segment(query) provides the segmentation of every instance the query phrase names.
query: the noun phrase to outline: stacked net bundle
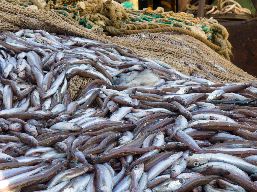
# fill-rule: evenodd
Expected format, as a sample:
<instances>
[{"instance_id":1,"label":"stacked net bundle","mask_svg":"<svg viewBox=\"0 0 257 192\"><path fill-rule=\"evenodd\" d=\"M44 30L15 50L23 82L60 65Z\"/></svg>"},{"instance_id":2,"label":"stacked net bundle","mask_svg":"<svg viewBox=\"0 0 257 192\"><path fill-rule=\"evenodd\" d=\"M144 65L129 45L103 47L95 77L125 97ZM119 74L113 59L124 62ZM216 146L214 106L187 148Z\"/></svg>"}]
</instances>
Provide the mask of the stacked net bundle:
<instances>
[{"instance_id":1,"label":"stacked net bundle","mask_svg":"<svg viewBox=\"0 0 257 192\"><path fill-rule=\"evenodd\" d=\"M111 34L118 35L124 35L137 34L141 32L149 32L153 33L168 32L178 32L184 34L189 35L201 41L227 59L230 59L231 53L231 46L228 40L228 33L226 29L222 26L215 20L211 19L200 18L196 18L192 15L185 13L164 12L162 8L160 8L154 11L149 10L141 11L130 11L129 19L128 23L123 24L118 30L117 27L107 26L106 28Z\"/></svg>"},{"instance_id":2,"label":"stacked net bundle","mask_svg":"<svg viewBox=\"0 0 257 192\"><path fill-rule=\"evenodd\" d=\"M118 37L113 37L112 42L129 48L139 55L145 57L162 61L170 65L175 68L181 72L191 75L204 77L210 79L214 81L229 82L238 82L242 81L255 80L255 78L234 65L232 63L215 52L210 48L203 43L188 35L177 33L142 33L138 34Z\"/></svg>"},{"instance_id":3,"label":"stacked net bundle","mask_svg":"<svg viewBox=\"0 0 257 192\"><path fill-rule=\"evenodd\" d=\"M25 8L8 2L4 0L0 0L0 31L15 31L26 28L31 29L43 29L47 31L62 34L81 36L102 41L106 41L104 37L95 33L92 33L88 30L76 23L71 19L67 17L61 15L53 11L47 10L34 10L29 8Z\"/></svg>"},{"instance_id":4,"label":"stacked net bundle","mask_svg":"<svg viewBox=\"0 0 257 192\"><path fill-rule=\"evenodd\" d=\"M218 24L218 22L212 19L196 18L191 14L183 13L165 12L161 7L154 11L148 10L141 11L127 10L124 9L121 4L111 0L92 0L76 1L58 0L54 1L30 0L27 0L16 3L29 8L36 7L36 9L53 10L58 13L72 19L86 28L95 31L99 31L113 36L116 35L136 34L142 32L166 32L177 31L181 33L190 35L205 43L217 52L229 60L231 53L231 47L228 41L228 34L225 28Z\"/></svg>"}]
</instances>

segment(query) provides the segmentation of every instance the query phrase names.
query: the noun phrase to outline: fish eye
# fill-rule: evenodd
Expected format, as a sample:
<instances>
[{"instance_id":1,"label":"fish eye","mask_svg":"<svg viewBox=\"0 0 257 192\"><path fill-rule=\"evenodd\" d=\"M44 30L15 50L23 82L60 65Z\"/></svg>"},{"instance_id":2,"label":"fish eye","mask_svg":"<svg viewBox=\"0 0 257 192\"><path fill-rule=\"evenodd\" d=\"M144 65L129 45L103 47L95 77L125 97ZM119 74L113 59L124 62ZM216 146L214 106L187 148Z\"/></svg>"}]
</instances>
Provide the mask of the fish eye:
<instances>
[{"instance_id":1,"label":"fish eye","mask_svg":"<svg viewBox=\"0 0 257 192\"><path fill-rule=\"evenodd\" d=\"M200 166L200 163L196 161L196 162L193 163L193 166L196 167Z\"/></svg>"},{"instance_id":2,"label":"fish eye","mask_svg":"<svg viewBox=\"0 0 257 192\"><path fill-rule=\"evenodd\" d=\"M186 181L186 179L182 178L179 179L179 180L181 184L184 184Z\"/></svg>"},{"instance_id":3,"label":"fish eye","mask_svg":"<svg viewBox=\"0 0 257 192\"><path fill-rule=\"evenodd\" d=\"M12 160L12 158L8 157L6 159L7 162L11 162Z\"/></svg>"}]
</instances>

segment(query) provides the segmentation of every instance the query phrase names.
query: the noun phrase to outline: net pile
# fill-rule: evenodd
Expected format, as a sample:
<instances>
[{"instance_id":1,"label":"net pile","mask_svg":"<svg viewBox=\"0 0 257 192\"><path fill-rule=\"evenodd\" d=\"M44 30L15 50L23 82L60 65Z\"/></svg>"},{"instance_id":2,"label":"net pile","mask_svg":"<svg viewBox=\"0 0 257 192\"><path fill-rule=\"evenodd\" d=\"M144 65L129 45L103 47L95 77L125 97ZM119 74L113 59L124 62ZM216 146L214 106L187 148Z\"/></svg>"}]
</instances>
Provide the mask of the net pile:
<instances>
[{"instance_id":1,"label":"net pile","mask_svg":"<svg viewBox=\"0 0 257 192\"><path fill-rule=\"evenodd\" d=\"M170 65L180 71L189 75L196 76L204 77L217 82L239 82L251 80L256 80L256 78L250 75L234 65L229 61L225 59L203 43L190 36L182 34L176 33L144 33L132 35L119 37L113 37L112 42L129 48L139 55L145 57L162 61Z\"/></svg>"},{"instance_id":2,"label":"net pile","mask_svg":"<svg viewBox=\"0 0 257 192\"><path fill-rule=\"evenodd\" d=\"M53 10L63 15L73 19L86 28L94 31L98 31L106 33L109 35L123 35L136 34L142 32L168 32L175 31L192 36L203 42L220 54L229 60L231 53L231 46L228 41L228 34L225 28L218 24L218 22L212 19L208 19L202 18L203 19L195 18L192 14L183 13L165 12L161 7L154 11L150 10L141 11L125 10L120 3L110 0L96 0L74 1L61 0L55 1L48 1L43 5L37 2L40 0L27 0L16 3L26 7L31 7L31 2L34 2L33 6L37 5L38 9Z\"/></svg>"},{"instance_id":3,"label":"net pile","mask_svg":"<svg viewBox=\"0 0 257 192\"><path fill-rule=\"evenodd\" d=\"M35 10L27 8L22 7L18 5L15 5L4 0L0 0L0 31L15 31L26 28L31 29L43 29L52 32L69 35L73 35L86 37L91 39L95 39L104 42L106 41L104 37L99 35L95 32L93 33L76 23L71 19L67 17L61 15L53 11L43 10Z\"/></svg>"},{"instance_id":4,"label":"net pile","mask_svg":"<svg viewBox=\"0 0 257 192\"><path fill-rule=\"evenodd\" d=\"M204 43L214 50L227 59L230 59L231 53L231 46L228 40L228 33L226 29L222 26L215 20L211 19L200 18L196 18L192 15L185 13L164 12L163 9L160 8L154 11L149 10L141 11L130 11L130 19L127 23L122 25L119 29L111 26L107 26L106 30L110 31L111 34L116 35L124 35L137 34L143 32L159 33L162 32L177 32L191 36L195 38Z\"/></svg>"}]
</instances>

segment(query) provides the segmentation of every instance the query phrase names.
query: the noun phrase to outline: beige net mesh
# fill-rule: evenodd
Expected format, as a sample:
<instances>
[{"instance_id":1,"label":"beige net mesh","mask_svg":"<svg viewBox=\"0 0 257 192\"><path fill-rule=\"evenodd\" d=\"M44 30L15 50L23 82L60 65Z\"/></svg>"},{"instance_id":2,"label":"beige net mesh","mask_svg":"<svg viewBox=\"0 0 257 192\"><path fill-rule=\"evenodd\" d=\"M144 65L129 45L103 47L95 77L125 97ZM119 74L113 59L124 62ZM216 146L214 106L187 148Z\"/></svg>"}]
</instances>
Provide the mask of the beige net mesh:
<instances>
[{"instance_id":1,"label":"beige net mesh","mask_svg":"<svg viewBox=\"0 0 257 192\"><path fill-rule=\"evenodd\" d=\"M3 0L0 0L0 31L10 31L17 30L25 28L34 29L42 29L50 32L62 34L82 36L88 38L98 40L103 42L107 42L106 38L99 34L93 33L76 23L72 19L63 16L53 11L41 10L33 10L9 3Z\"/></svg>"},{"instance_id":2,"label":"beige net mesh","mask_svg":"<svg viewBox=\"0 0 257 192\"><path fill-rule=\"evenodd\" d=\"M128 47L141 56L153 59L157 59L169 64L181 72L192 75L199 75L205 78L215 81L231 82L255 80L255 78L234 65L229 61L225 59L203 43L190 36L182 34L174 33L144 33L140 34L120 37L113 37L112 40L114 43Z\"/></svg>"},{"instance_id":3,"label":"beige net mesh","mask_svg":"<svg viewBox=\"0 0 257 192\"><path fill-rule=\"evenodd\" d=\"M70 79L69 84L68 91L69 89L69 94L72 100L75 100L79 93L88 83L92 81L92 79L88 78L81 77L77 75L75 76L74 77Z\"/></svg>"},{"instance_id":4,"label":"beige net mesh","mask_svg":"<svg viewBox=\"0 0 257 192\"><path fill-rule=\"evenodd\" d=\"M101 32L111 36L137 34L141 32L168 32L175 31L192 36L206 44L227 59L230 59L231 51L231 47L228 41L228 34L226 29L213 19L199 18L195 18L194 15L185 13L164 12L164 9L160 7L153 11L147 9L143 11L125 10L122 5L112 0L85 0L81 1L77 0L20 0L12 0L14 4L23 6L31 9L48 10L54 11L72 19L74 24L76 22L93 31Z\"/></svg>"}]
</instances>

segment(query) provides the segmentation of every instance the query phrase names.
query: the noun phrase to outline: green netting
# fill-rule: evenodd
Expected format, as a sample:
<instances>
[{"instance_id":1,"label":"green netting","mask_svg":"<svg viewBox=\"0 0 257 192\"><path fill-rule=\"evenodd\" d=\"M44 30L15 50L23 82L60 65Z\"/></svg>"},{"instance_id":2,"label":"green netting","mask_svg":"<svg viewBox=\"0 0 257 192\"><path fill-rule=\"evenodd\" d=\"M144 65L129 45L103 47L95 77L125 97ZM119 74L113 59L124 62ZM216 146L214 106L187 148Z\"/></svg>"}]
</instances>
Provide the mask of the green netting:
<instances>
[{"instance_id":1,"label":"green netting","mask_svg":"<svg viewBox=\"0 0 257 192\"><path fill-rule=\"evenodd\" d=\"M126 1L127 2L123 2L122 5L124 8L129 9L133 9L133 5L134 6L132 2Z\"/></svg>"}]
</instances>

